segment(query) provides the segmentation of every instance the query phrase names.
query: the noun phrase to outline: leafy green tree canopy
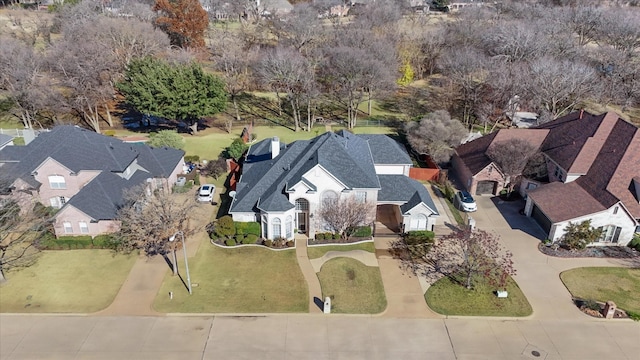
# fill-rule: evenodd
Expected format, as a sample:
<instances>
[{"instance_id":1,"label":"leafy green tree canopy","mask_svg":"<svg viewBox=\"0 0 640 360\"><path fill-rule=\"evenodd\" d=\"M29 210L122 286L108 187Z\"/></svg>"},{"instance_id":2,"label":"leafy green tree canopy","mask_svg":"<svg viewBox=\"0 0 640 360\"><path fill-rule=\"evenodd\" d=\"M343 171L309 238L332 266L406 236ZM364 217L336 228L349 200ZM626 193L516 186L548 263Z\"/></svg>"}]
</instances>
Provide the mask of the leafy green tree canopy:
<instances>
[{"instance_id":1,"label":"leafy green tree canopy","mask_svg":"<svg viewBox=\"0 0 640 360\"><path fill-rule=\"evenodd\" d=\"M150 138L147 144L153 147L169 147L182 150L184 147L184 139L176 131L172 130L162 130L155 133L150 133Z\"/></svg>"},{"instance_id":2,"label":"leafy green tree canopy","mask_svg":"<svg viewBox=\"0 0 640 360\"><path fill-rule=\"evenodd\" d=\"M133 60L126 69L124 80L117 85L118 90L124 95L126 102L133 106L138 112L174 120L186 122L193 132L197 132L197 124L199 119L206 116L211 116L225 110L227 99L223 81L213 75L204 73L201 67L194 63L188 65L174 64L151 58Z\"/></svg>"}]
</instances>

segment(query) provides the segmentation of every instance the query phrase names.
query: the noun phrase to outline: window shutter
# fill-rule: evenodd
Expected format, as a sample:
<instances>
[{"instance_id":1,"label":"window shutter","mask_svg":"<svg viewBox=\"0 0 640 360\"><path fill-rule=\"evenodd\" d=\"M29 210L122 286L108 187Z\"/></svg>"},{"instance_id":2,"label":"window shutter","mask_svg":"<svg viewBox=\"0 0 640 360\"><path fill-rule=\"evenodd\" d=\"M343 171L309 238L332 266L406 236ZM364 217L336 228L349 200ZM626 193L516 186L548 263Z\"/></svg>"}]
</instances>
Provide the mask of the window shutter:
<instances>
[{"instance_id":1,"label":"window shutter","mask_svg":"<svg viewBox=\"0 0 640 360\"><path fill-rule=\"evenodd\" d=\"M613 243L617 243L622 229L621 227L616 227L614 235L612 241Z\"/></svg>"}]
</instances>

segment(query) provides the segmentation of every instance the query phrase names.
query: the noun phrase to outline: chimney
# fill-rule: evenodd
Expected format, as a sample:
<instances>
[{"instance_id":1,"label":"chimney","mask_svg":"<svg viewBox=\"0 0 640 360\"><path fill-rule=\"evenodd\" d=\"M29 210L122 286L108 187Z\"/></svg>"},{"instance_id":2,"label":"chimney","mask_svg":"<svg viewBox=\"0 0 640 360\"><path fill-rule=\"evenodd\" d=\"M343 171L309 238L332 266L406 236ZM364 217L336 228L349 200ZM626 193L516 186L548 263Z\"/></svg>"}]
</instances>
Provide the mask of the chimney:
<instances>
[{"instance_id":1,"label":"chimney","mask_svg":"<svg viewBox=\"0 0 640 360\"><path fill-rule=\"evenodd\" d=\"M280 145L279 138L276 136L274 136L271 140L271 157L272 159L276 158L279 154L280 150Z\"/></svg>"}]
</instances>

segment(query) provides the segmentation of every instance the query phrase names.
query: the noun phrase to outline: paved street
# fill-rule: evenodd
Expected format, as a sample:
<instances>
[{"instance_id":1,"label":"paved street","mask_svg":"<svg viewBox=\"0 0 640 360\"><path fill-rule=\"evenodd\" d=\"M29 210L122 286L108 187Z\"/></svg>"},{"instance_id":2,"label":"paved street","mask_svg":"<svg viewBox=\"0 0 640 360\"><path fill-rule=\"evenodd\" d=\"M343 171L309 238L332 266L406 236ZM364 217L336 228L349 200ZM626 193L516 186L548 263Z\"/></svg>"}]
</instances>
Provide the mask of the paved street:
<instances>
[{"instance_id":1,"label":"paved street","mask_svg":"<svg viewBox=\"0 0 640 360\"><path fill-rule=\"evenodd\" d=\"M609 359L636 360L640 358L640 324L628 321L581 321L470 319L399 319L365 316L319 315L290 315L190 317L123 317L0 315L0 359L291 359L506 359L559 359L568 360ZM536 358L531 351L541 354Z\"/></svg>"}]
</instances>

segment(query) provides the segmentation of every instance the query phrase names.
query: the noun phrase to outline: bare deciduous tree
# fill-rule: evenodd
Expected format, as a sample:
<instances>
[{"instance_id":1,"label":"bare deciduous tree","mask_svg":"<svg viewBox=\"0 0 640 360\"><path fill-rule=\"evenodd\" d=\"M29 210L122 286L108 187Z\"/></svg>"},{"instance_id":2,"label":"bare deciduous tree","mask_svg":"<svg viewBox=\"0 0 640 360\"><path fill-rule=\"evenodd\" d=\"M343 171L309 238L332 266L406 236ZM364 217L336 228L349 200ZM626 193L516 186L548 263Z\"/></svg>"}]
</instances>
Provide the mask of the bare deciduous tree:
<instances>
[{"instance_id":1,"label":"bare deciduous tree","mask_svg":"<svg viewBox=\"0 0 640 360\"><path fill-rule=\"evenodd\" d=\"M477 229L475 230L457 230L437 240L432 246L422 247L409 247L400 240L394 244L394 253L399 256L404 266L416 274L426 277L432 283L445 276L459 281L462 286L471 289L479 276L498 288L504 288L509 278L516 273L512 259L512 253L502 247L499 241L499 236Z\"/></svg>"},{"instance_id":2,"label":"bare deciduous tree","mask_svg":"<svg viewBox=\"0 0 640 360\"><path fill-rule=\"evenodd\" d=\"M21 209L20 205L16 200L4 198L0 200L0 283L6 281L6 272L12 269L29 266L35 263L39 254L38 244L46 234L52 231L53 218L49 211L39 204L30 208L26 208L32 204L25 205L25 209Z\"/></svg>"},{"instance_id":3,"label":"bare deciduous tree","mask_svg":"<svg viewBox=\"0 0 640 360\"><path fill-rule=\"evenodd\" d=\"M603 19L598 29L598 40L601 44L607 44L631 57L640 47L640 11L634 9L620 8L612 8L603 13Z\"/></svg>"},{"instance_id":4,"label":"bare deciduous tree","mask_svg":"<svg viewBox=\"0 0 640 360\"><path fill-rule=\"evenodd\" d=\"M181 199L165 190L158 190L151 192L146 192L144 188L136 187L127 192L125 198L126 204L119 209L118 218L122 224L118 237L118 250L126 252L136 249L142 249L147 255L152 256L157 254L166 255L168 251L173 251L174 261L174 274L178 273L175 258L175 252L178 242L169 242L169 238L178 231L182 231L186 238L194 230L189 228L189 216L196 203L189 197Z\"/></svg>"},{"instance_id":5,"label":"bare deciduous tree","mask_svg":"<svg viewBox=\"0 0 640 360\"><path fill-rule=\"evenodd\" d=\"M329 197L324 199L318 213L319 217L323 224L335 233L339 233L343 239L348 239L356 231L357 227L370 224L375 217L375 205L365 201L361 202L352 197Z\"/></svg>"},{"instance_id":6,"label":"bare deciduous tree","mask_svg":"<svg viewBox=\"0 0 640 360\"><path fill-rule=\"evenodd\" d=\"M439 110L429 114L424 118L418 122L410 122L405 125L405 131L407 138L413 149L420 154L428 154L435 162L445 162L449 160L454 148L459 145L467 132L464 126L457 120L450 117L449 113L443 110Z\"/></svg>"},{"instance_id":7,"label":"bare deciduous tree","mask_svg":"<svg viewBox=\"0 0 640 360\"><path fill-rule=\"evenodd\" d=\"M538 153L538 148L527 140L518 138L511 139L494 143L488 148L487 153L489 157L500 169L505 176L509 177L509 189L511 190L515 181L514 177L521 175L530 159Z\"/></svg>"}]
</instances>

